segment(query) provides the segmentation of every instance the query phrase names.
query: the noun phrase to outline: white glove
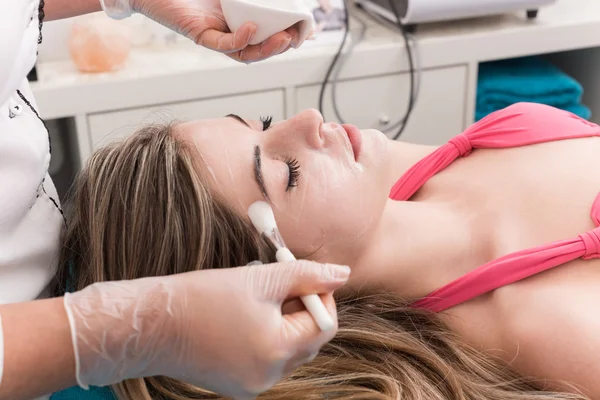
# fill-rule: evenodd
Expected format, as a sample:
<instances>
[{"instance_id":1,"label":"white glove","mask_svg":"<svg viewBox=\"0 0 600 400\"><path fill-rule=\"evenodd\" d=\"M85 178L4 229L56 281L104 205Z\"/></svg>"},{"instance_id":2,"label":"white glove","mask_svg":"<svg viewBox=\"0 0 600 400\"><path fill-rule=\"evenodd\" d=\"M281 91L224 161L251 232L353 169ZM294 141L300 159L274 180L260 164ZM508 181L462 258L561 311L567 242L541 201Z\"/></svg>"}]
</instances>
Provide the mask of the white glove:
<instances>
[{"instance_id":1,"label":"white glove","mask_svg":"<svg viewBox=\"0 0 600 400\"><path fill-rule=\"evenodd\" d=\"M244 25L234 33L230 32L222 12L220 0L100 0L102 7L108 16L115 19L121 19L129 17L134 12L143 14L161 24L189 38L196 43L212 50L221 52L238 61L245 62L259 61L281 53L288 50L292 46L296 47L301 45L299 32L296 27L292 27L283 32L274 35L260 44L254 45L248 45L257 29L256 25L249 23Z\"/></svg>"},{"instance_id":2,"label":"white glove","mask_svg":"<svg viewBox=\"0 0 600 400\"><path fill-rule=\"evenodd\" d=\"M322 333L306 310L283 314L282 305L300 296L319 292L331 316L337 322L333 292L348 280L349 268L299 261L289 263L200 271L164 277L148 278L130 281L96 283L79 292L66 295L64 302L70 322L76 361L76 378L81 387L110 385L126 379L162 375L181 380L235 399L251 399L269 388L300 365L312 359L324 344L333 338L338 328Z\"/></svg>"}]
</instances>

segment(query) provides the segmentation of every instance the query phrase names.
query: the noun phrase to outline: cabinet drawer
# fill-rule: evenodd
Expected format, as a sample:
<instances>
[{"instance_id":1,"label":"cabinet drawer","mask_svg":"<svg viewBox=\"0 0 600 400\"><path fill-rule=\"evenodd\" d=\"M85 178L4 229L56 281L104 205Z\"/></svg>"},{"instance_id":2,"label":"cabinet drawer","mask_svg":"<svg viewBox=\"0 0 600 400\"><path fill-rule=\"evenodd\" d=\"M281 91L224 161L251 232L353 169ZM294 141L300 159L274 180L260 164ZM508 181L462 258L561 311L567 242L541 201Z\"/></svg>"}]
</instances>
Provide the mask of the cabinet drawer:
<instances>
[{"instance_id":1,"label":"cabinet drawer","mask_svg":"<svg viewBox=\"0 0 600 400\"><path fill-rule=\"evenodd\" d=\"M421 72L419 93L407 126L400 139L407 142L431 145L439 145L464 130L465 101L467 80L467 66L460 66L426 70ZM371 128L384 131L402 118L406 111L410 86L410 75L406 73L351 80L339 81L336 86L336 101L339 112L344 120L361 128ZM320 85L301 87L296 92L296 112L308 108L318 108ZM323 108L325 120L335 121L331 97L331 84L326 87ZM397 133L398 129L385 133L391 138Z\"/></svg>"},{"instance_id":2,"label":"cabinet drawer","mask_svg":"<svg viewBox=\"0 0 600 400\"><path fill-rule=\"evenodd\" d=\"M134 132L140 124L166 123L176 120L186 120L210 118L219 118L231 113L237 114L244 118L253 119L258 119L262 116L272 116L276 120L283 119L285 115L284 106L284 95L282 90L248 94L203 100L161 105L150 107L95 114L89 115L88 120L91 146L93 151L113 140L123 138Z\"/></svg>"}]
</instances>

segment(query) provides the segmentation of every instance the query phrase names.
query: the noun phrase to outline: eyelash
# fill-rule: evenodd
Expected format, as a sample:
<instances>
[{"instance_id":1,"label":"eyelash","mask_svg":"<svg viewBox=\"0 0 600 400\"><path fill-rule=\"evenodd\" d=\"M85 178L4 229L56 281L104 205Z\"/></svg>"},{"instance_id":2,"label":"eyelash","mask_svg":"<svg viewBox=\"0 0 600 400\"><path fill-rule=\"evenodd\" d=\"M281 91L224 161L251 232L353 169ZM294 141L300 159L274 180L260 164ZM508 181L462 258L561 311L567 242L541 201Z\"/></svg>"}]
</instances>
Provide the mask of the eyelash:
<instances>
[{"instance_id":1,"label":"eyelash","mask_svg":"<svg viewBox=\"0 0 600 400\"><path fill-rule=\"evenodd\" d=\"M287 191L294 187L296 188L298 180L300 176L300 166L298 160L294 158L287 158L283 161L287 164L289 171L289 175L288 184L286 190ZM260 120L263 125L263 131L267 130L271 125L273 118L271 115L266 117L261 117Z\"/></svg>"},{"instance_id":2,"label":"eyelash","mask_svg":"<svg viewBox=\"0 0 600 400\"><path fill-rule=\"evenodd\" d=\"M260 121L262 122L263 126L263 131L267 130L271 125L273 117L272 116L269 116L265 117L260 117Z\"/></svg>"},{"instance_id":3,"label":"eyelash","mask_svg":"<svg viewBox=\"0 0 600 400\"><path fill-rule=\"evenodd\" d=\"M287 186L286 191L290 190L292 187L296 187L298 180L300 176L300 166L298 160L294 158L287 158L283 161L288 165L289 173L288 185Z\"/></svg>"}]
</instances>

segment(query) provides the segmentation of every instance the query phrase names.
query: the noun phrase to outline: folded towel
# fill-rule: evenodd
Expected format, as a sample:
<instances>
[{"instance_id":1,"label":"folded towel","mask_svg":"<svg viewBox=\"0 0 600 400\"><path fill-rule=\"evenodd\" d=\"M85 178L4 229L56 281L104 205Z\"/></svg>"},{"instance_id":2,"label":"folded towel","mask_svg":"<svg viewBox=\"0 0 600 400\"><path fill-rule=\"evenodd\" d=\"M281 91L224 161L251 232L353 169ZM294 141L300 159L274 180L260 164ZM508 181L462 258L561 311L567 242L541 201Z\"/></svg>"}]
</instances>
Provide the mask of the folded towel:
<instances>
[{"instance_id":1,"label":"folded towel","mask_svg":"<svg viewBox=\"0 0 600 400\"><path fill-rule=\"evenodd\" d=\"M50 397L50 400L117 400L111 389L107 387L100 388L92 387L88 390L84 390L79 387L74 387L55 393Z\"/></svg>"},{"instance_id":2,"label":"folded towel","mask_svg":"<svg viewBox=\"0 0 600 400\"><path fill-rule=\"evenodd\" d=\"M518 102L531 102L544 104L571 111L582 118L589 119L591 114L588 108L580 104L583 88L576 80L569 76L549 62L539 57L532 56L520 58L482 63L479 68L476 107L476 121L493 112Z\"/></svg>"}]
</instances>

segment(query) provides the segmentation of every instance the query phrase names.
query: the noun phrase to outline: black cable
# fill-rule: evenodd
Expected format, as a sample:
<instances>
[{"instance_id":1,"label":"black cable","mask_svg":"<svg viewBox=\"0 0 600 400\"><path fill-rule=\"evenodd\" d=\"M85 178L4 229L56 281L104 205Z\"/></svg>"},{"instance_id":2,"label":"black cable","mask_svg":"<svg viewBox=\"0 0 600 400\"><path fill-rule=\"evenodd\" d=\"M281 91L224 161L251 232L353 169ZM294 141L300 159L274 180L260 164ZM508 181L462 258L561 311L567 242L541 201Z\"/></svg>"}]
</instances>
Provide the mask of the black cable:
<instances>
[{"instance_id":1,"label":"black cable","mask_svg":"<svg viewBox=\"0 0 600 400\"><path fill-rule=\"evenodd\" d=\"M406 111L404 116L400 121L401 125L397 133L392 139L395 140L399 138L404 131L414 108L415 71L412 50L409 41L407 29L402 22L393 0L389 0L390 7L396 18L396 24L400 30L404 41L409 63L410 86L409 95L409 99ZM347 4L344 8L345 20L345 32L341 43L329 67L321 86L319 97L319 112L324 115L323 102L326 86L335 67L338 61L347 39L347 36L350 29L348 8Z\"/></svg>"},{"instance_id":2,"label":"black cable","mask_svg":"<svg viewBox=\"0 0 600 400\"><path fill-rule=\"evenodd\" d=\"M348 5L344 3L345 30L342 41L329 67L325 77L322 83L319 96L319 103L318 107L321 114L324 115L323 104L324 93L326 88L327 83L336 64L340 56L347 39L350 23L349 25L349 20Z\"/></svg>"},{"instance_id":3,"label":"black cable","mask_svg":"<svg viewBox=\"0 0 600 400\"><path fill-rule=\"evenodd\" d=\"M408 37L407 29L402 22L393 0L388 0L393 13L396 18L396 22L402 34L404 41L409 63L410 86L409 95L409 100L405 114L402 120L402 124L398 132L393 138L394 141L401 136L405 129L414 108L414 98L413 94L414 92L415 76L413 57Z\"/></svg>"}]
</instances>

